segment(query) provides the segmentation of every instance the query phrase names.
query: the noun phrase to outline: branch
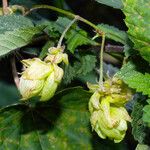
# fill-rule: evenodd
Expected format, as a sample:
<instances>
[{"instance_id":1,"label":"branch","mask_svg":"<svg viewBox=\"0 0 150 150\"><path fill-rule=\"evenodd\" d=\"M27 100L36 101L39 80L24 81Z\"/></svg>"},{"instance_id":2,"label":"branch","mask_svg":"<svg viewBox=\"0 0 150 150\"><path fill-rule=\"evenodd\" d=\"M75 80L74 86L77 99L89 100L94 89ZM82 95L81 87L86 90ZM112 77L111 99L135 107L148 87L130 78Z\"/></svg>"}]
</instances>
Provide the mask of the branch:
<instances>
[{"instance_id":1,"label":"branch","mask_svg":"<svg viewBox=\"0 0 150 150\"><path fill-rule=\"evenodd\" d=\"M9 13L8 6L8 1L6 0L2 0L3 12L4 15L7 15Z\"/></svg>"}]
</instances>

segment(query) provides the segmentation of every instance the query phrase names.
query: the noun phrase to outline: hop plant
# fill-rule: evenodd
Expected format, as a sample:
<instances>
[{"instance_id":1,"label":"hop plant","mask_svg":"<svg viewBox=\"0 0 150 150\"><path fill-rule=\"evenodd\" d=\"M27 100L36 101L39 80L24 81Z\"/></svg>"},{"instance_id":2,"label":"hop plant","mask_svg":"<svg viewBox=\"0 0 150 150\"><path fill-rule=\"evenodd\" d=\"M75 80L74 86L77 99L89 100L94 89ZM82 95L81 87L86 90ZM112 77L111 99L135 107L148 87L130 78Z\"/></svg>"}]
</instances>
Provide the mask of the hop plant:
<instances>
[{"instance_id":1,"label":"hop plant","mask_svg":"<svg viewBox=\"0 0 150 150\"><path fill-rule=\"evenodd\" d=\"M103 139L107 139L105 138L107 137L117 143L123 140L124 137L127 129L127 121L131 122L131 119L128 113L124 107L125 104L132 98L132 94L129 88L119 79L115 77L113 79L109 79L104 82L103 87L99 87L99 85L96 85L88 84L89 89L94 93L91 97L89 103L89 110L91 114L91 118L90 118L92 129L96 131L99 136Z\"/></svg>"},{"instance_id":2,"label":"hop plant","mask_svg":"<svg viewBox=\"0 0 150 150\"><path fill-rule=\"evenodd\" d=\"M66 63L68 63L68 59L67 54L65 54L65 58L63 57L64 55L63 53L60 54L59 51L61 51L60 47L56 54L50 54L50 52L44 62L38 58L37 58L22 60L23 65L25 66L25 70L22 73L19 84L19 90L22 96L22 100L26 100L36 96L40 98L40 101L46 101L53 97L57 88L61 81L64 73L63 69L58 66L58 62L59 63L63 61ZM58 60L57 56L59 52L59 61L55 61ZM53 58L49 56L53 55ZM52 48L55 49L56 51L56 48Z\"/></svg>"}]
</instances>

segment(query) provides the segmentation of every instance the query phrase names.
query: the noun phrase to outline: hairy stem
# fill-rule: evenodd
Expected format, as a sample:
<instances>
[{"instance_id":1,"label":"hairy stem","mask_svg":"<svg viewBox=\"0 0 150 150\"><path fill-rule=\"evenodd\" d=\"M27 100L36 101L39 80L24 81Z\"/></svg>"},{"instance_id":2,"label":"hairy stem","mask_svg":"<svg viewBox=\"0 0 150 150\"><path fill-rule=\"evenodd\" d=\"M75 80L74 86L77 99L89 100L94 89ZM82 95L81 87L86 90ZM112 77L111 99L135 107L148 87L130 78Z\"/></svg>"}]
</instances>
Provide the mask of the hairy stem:
<instances>
[{"instance_id":1,"label":"hairy stem","mask_svg":"<svg viewBox=\"0 0 150 150\"><path fill-rule=\"evenodd\" d=\"M74 14L70 12L56 7L47 5L37 5L35 6L25 13L25 15L27 15L33 11L39 9L48 9L58 12L67 16L71 18L76 18L77 17L77 19L85 23L95 29L96 31L97 32L102 35L103 34L105 33L99 29L96 25L89 21L81 17Z\"/></svg>"},{"instance_id":2,"label":"hairy stem","mask_svg":"<svg viewBox=\"0 0 150 150\"><path fill-rule=\"evenodd\" d=\"M105 34L103 34L102 37L102 42L100 52L100 71L99 84L101 86L103 86L103 55L105 43Z\"/></svg>"},{"instance_id":3,"label":"hairy stem","mask_svg":"<svg viewBox=\"0 0 150 150\"><path fill-rule=\"evenodd\" d=\"M58 43L57 48L60 48L62 44L63 39L65 36L70 27L74 24L77 19L78 21L78 16L75 16L75 17L69 24L63 32L60 38Z\"/></svg>"},{"instance_id":4,"label":"hairy stem","mask_svg":"<svg viewBox=\"0 0 150 150\"><path fill-rule=\"evenodd\" d=\"M6 0L2 0L3 13L4 15L8 14L8 1Z\"/></svg>"}]
</instances>

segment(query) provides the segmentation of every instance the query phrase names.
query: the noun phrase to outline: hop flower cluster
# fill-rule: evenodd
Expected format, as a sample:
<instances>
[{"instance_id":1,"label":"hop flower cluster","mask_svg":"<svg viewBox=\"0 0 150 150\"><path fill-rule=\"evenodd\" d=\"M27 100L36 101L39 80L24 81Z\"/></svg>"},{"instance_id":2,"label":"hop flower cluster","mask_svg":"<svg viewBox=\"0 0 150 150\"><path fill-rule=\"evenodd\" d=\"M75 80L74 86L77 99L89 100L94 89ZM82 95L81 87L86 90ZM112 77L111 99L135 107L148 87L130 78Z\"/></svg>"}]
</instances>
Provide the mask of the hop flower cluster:
<instances>
[{"instance_id":1,"label":"hop flower cluster","mask_svg":"<svg viewBox=\"0 0 150 150\"><path fill-rule=\"evenodd\" d=\"M131 119L128 113L124 107L125 104L132 98L132 94L129 88L119 79L115 77L114 78L106 80L103 85L103 87L99 87L99 85L88 84L89 89L94 93L91 97L89 103L89 110L91 114L91 118L90 118L92 129L96 131L99 136L103 139L107 139L105 138L107 137L117 143L123 140L124 137L127 129L127 121L131 122Z\"/></svg>"},{"instance_id":2,"label":"hop flower cluster","mask_svg":"<svg viewBox=\"0 0 150 150\"><path fill-rule=\"evenodd\" d=\"M40 101L46 101L53 97L58 86L62 79L64 73L63 69L58 66L58 64L62 62L62 61L67 64L68 64L68 59L67 54L63 54L63 48L57 48L53 47L49 49L49 52L47 57L46 57L44 61L43 61L38 58L37 58L22 60L23 65L25 66L25 70L22 73L19 84L19 90L23 98L22 99L22 100L26 100L36 96L37 97L39 97Z\"/></svg>"}]
</instances>

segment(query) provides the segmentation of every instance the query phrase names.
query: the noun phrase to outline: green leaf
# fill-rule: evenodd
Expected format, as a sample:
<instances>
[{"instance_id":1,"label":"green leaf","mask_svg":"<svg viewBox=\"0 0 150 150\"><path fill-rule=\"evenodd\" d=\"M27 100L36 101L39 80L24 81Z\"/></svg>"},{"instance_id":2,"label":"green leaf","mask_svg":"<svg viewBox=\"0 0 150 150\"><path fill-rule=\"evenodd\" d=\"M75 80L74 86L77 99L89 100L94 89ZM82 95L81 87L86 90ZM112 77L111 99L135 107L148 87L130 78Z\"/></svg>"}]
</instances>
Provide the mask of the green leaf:
<instances>
[{"instance_id":1,"label":"green leaf","mask_svg":"<svg viewBox=\"0 0 150 150\"><path fill-rule=\"evenodd\" d=\"M137 65L136 67L132 62L128 62L127 64L122 67L121 71L116 74L130 87L134 89L136 89L137 92L142 92L143 95L147 95L150 96L150 74L146 73L144 74L136 70L137 69Z\"/></svg>"},{"instance_id":2,"label":"green leaf","mask_svg":"<svg viewBox=\"0 0 150 150\"><path fill-rule=\"evenodd\" d=\"M119 9L123 8L123 5L122 0L95 0L98 2L102 4L104 4L111 7L118 9Z\"/></svg>"},{"instance_id":3,"label":"green leaf","mask_svg":"<svg viewBox=\"0 0 150 150\"><path fill-rule=\"evenodd\" d=\"M20 98L19 92L18 91L16 87L12 85L9 85L3 82L0 82L0 107L2 107L12 104L17 103L19 98Z\"/></svg>"},{"instance_id":4,"label":"green leaf","mask_svg":"<svg viewBox=\"0 0 150 150\"><path fill-rule=\"evenodd\" d=\"M143 116L143 120L150 128L150 98L148 101L147 99L148 105L146 105L143 109L144 113Z\"/></svg>"},{"instance_id":5,"label":"green leaf","mask_svg":"<svg viewBox=\"0 0 150 150\"><path fill-rule=\"evenodd\" d=\"M81 61L76 61L74 64L75 69L77 74L84 75L85 75L90 72L94 69L97 61L96 56L92 55L84 55L86 56L79 57L79 60Z\"/></svg>"},{"instance_id":6,"label":"green leaf","mask_svg":"<svg viewBox=\"0 0 150 150\"><path fill-rule=\"evenodd\" d=\"M142 119L143 114L143 110L145 98L144 99L141 95L137 94L134 99L136 100L134 105L133 108L131 115L132 121L131 123L132 127L132 133L134 137L134 139L138 141L140 143L144 143L146 135L146 126L145 128L144 123Z\"/></svg>"},{"instance_id":7,"label":"green leaf","mask_svg":"<svg viewBox=\"0 0 150 150\"><path fill-rule=\"evenodd\" d=\"M22 29L20 29L12 31L5 32L4 34L0 34L0 56L6 55L8 53L12 52L12 51L22 47L30 43L35 35L42 33L42 32L45 27L46 26L39 26L35 27L30 27Z\"/></svg>"},{"instance_id":8,"label":"green leaf","mask_svg":"<svg viewBox=\"0 0 150 150\"><path fill-rule=\"evenodd\" d=\"M148 145L142 144L138 144L135 150L150 150L150 147Z\"/></svg>"},{"instance_id":9,"label":"green leaf","mask_svg":"<svg viewBox=\"0 0 150 150\"><path fill-rule=\"evenodd\" d=\"M125 22L129 29L128 32L129 35L131 40L132 40L134 44L134 48L140 52L142 57L149 62L150 62L150 18L150 10L149 12L150 7L149 0L124 0L124 6L123 11L126 17Z\"/></svg>"},{"instance_id":10,"label":"green leaf","mask_svg":"<svg viewBox=\"0 0 150 150\"><path fill-rule=\"evenodd\" d=\"M6 32L7 31L12 31L16 29L31 27L35 27L34 26L31 20L27 18L20 15L3 15L5 16L0 16L0 34L2 34Z\"/></svg>"},{"instance_id":11,"label":"green leaf","mask_svg":"<svg viewBox=\"0 0 150 150\"><path fill-rule=\"evenodd\" d=\"M64 69L63 83L67 85L68 84L70 84L72 80L76 77L76 73L74 67L69 64L70 65L66 65Z\"/></svg>"},{"instance_id":12,"label":"green leaf","mask_svg":"<svg viewBox=\"0 0 150 150\"><path fill-rule=\"evenodd\" d=\"M73 63L73 65L69 65L65 67L65 73L63 82L66 84L70 83L74 78L76 78L87 75L89 73L95 68L96 64L96 56L90 55L86 55L84 56L78 56L77 60L78 58L78 60Z\"/></svg>"},{"instance_id":13,"label":"green leaf","mask_svg":"<svg viewBox=\"0 0 150 150\"><path fill-rule=\"evenodd\" d=\"M117 28L113 27L115 26L110 26L106 24L99 24L98 27L99 29L106 33L106 37L117 42L119 42L125 45L126 44L129 42L128 36L125 31L122 31Z\"/></svg>"},{"instance_id":14,"label":"green leaf","mask_svg":"<svg viewBox=\"0 0 150 150\"><path fill-rule=\"evenodd\" d=\"M87 32L82 29L81 29L76 25L78 24L74 24L71 28L67 33L65 37L67 41L66 40L67 48L70 52L74 53L75 49L79 46L84 45L97 45L99 44L89 38ZM50 28L52 31L52 32L57 31L61 33L62 34L65 29L69 24L71 21L70 19L62 17L59 17L56 22L54 22L50 23ZM51 28L53 27L53 30Z\"/></svg>"},{"instance_id":15,"label":"green leaf","mask_svg":"<svg viewBox=\"0 0 150 150\"><path fill-rule=\"evenodd\" d=\"M106 24L99 24L98 27L100 30L106 33L106 38L110 39L117 42L122 43L124 46L124 50L126 58L127 57L133 54L133 52L131 50L133 46L133 43L129 40L128 35L125 31L120 30L117 28L113 26L110 26Z\"/></svg>"},{"instance_id":16,"label":"green leaf","mask_svg":"<svg viewBox=\"0 0 150 150\"><path fill-rule=\"evenodd\" d=\"M106 150L112 149L112 146L115 150L126 149L126 145L122 143L116 145L110 142L102 140L98 138L92 139L93 137L90 130L89 126L89 122L88 101L91 95L87 92L80 88L73 88L71 89L65 90L56 95L52 100L46 103L42 103L37 105L38 106L34 108L26 105L17 105L8 107L0 110L0 149L3 150L9 149L10 150L18 150L16 149L25 150L67 150L81 150L86 149L93 150L97 150L105 147Z\"/></svg>"},{"instance_id":17,"label":"green leaf","mask_svg":"<svg viewBox=\"0 0 150 150\"><path fill-rule=\"evenodd\" d=\"M40 59L44 59L44 56L45 58L48 52L48 50L49 48L54 46L54 42L53 42L49 40L50 41L47 41L45 45L43 47L39 56Z\"/></svg>"},{"instance_id":18,"label":"green leaf","mask_svg":"<svg viewBox=\"0 0 150 150\"><path fill-rule=\"evenodd\" d=\"M88 37L87 32L81 29L78 29L78 30L70 32L70 34L68 34L67 39L67 43L66 41L67 45L67 49L71 51L70 52L74 53L75 49L79 46L86 45L97 45L95 42L90 39L86 38Z\"/></svg>"}]
</instances>

